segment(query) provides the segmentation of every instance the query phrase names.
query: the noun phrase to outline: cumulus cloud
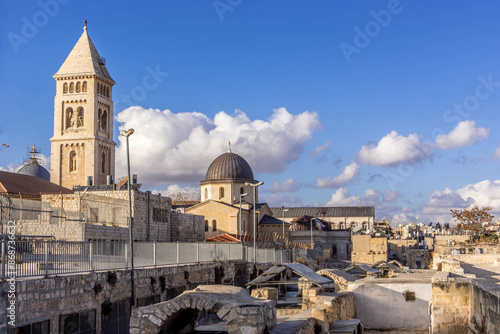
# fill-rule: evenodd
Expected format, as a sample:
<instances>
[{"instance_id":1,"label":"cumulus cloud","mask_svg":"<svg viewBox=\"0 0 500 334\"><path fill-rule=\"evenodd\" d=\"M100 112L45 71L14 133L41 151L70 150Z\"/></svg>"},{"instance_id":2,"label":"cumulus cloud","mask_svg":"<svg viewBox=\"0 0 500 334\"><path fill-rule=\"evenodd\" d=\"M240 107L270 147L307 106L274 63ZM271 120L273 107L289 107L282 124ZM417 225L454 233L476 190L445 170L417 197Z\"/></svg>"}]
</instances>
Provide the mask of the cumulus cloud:
<instances>
[{"instance_id":1,"label":"cumulus cloud","mask_svg":"<svg viewBox=\"0 0 500 334\"><path fill-rule=\"evenodd\" d=\"M315 186L319 188L327 188L338 187L343 186L351 182L354 178L358 176L360 167L358 163L352 162L351 164L345 167L341 174L334 178L328 177L317 177Z\"/></svg>"},{"instance_id":2,"label":"cumulus cloud","mask_svg":"<svg viewBox=\"0 0 500 334\"><path fill-rule=\"evenodd\" d=\"M311 151L310 155L313 156L317 156L323 152L325 150L329 148L332 143L332 141L327 141L329 142L326 142L320 146L316 147L313 151Z\"/></svg>"},{"instance_id":3,"label":"cumulus cloud","mask_svg":"<svg viewBox=\"0 0 500 334\"><path fill-rule=\"evenodd\" d=\"M461 122L448 134L442 134L437 136L435 143L436 147L446 150L453 149L460 147L465 147L470 146L476 142L480 140L488 137L490 130L482 127L478 127L475 121L470 120L466 120Z\"/></svg>"},{"instance_id":4,"label":"cumulus cloud","mask_svg":"<svg viewBox=\"0 0 500 334\"><path fill-rule=\"evenodd\" d=\"M442 191L435 190L429 198L427 202L422 205L422 213L426 215L429 221L445 223L454 223L450 213L450 209L469 209L476 205L480 207L489 206L496 208L491 212L498 219L500 212L500 180L490 181L492 180L485 180L474 184L470 184L454 191L448 188Z\"/></svg>"},{"instance_id":5,"label":"cumulus cloud","mask_svg":"<svg viewBox=\"0 0 500 334\"><path fill-rule=\"evenodd\" d=\"M199 199L200 197L200 189L199 187L195 187L189 186L183 187L177 184L172 184L174 185L170 185L165 189L156 189L151 192L154 194L161 194L168 197L176 196L179 197L185 197L191 199ZM183 196L178 196L181 195Z\"/></svg>"},{"instance_id":6,"label":"cumulus cloud","mask_svg":"<svg viewBox=\"0 0 500 334\"><path fill-rule=\"evenodd\" d=\"M362 163L377 166L394 166L418 163L428 158L432 152L432 144L423 142L418 134L411 134L407 137L400 135L395 131L392 131L385 136L377 143L370 143L362 147L358 154L358 158Z\"/></svg>"},{"instance_id":7,"label":"cumulus cloud","mask_svg":"<svg viewBox=\"0 0 500 334\"><path fill-rule=\"evenodd\" d=\"M281 183L273 179L273 183L272 187L271 192L275 193L290 192L298 191L302 185L299 181L298 183L294 178L290 178L285 181Z\"/></svg>"},{"instance_id":8,"label":"cumulus cloud","mask_svg":"<svg viewBox=\"0 0 500 334\"><path fill-rule=\"evenodd\" d=\"M43 155L45 154L39 153L36 156L40 165L42 166L50 172L50 155L48 156ZM4 167L0 166L0 171L5 171L14 173L24 166L24 164L16 164L12 163Z\"/></svg>"},{"instance_id":9,"label":"cumulus cloud","mask_svg":"<svg viewBox=\"0 0 500 334\"><path fill-rule=\"evenodd\" d=\"M350 196L350 195L349 191L345 188L339 188L333 193L331 198L330 201L326 203L326 206L355 206L359 204L359 200L358 197L354 196Z\"/></svg>"},{"instance_id":10,"label":"cumulus cloud","mask_svg":"<svg viewBox=\"0 0 500 334\"><path fill-rule=\"evenodd\" d=\"M267 203L271 207L279 207L283 206L288 207L295 207L306 206L307 204L303 202L303 198L301 196L293 194L277 193L278 194L267 195L259 194L259 202Z\"/></svg>"},{"instance_id":11,"label":"cumulus cloud","mask_svg":"<svg viewBox=\"0 0 500 334\"><path fill-rule=\"evenodd\" d=\"M221 111L212 119L199 112L173 113L169 110L147 109L137 106L128 108L118 114L115 119L120 123L119 129L135 128L135 133L130 138L131 166L133 172L138 174L141 182L156 184L171 182L187 183L202 180L210 163L227 150L229 139L233 152L241 155L252 167L254 173L271 172L279 172L290 162L296 160L304 151L304 144L321 124L316 113L307 111L296 115L291 114L284 108L275 109L267 120L252 120L243 112L236 110L233 116ZM117 176L126 172L126 150L124 137L119 137L120 143L116 151L116 162Z\"/></svg>"},{"instance_id":12,"label":"cumulus cloud","mask_svg":"<svg viewBox=\"0 0 500 334\"><path fill-rule=\"evenodd\" d=\"M500 144L496 149L494 153L494 159L500 159Z\"/></svg>"}]
</instances>

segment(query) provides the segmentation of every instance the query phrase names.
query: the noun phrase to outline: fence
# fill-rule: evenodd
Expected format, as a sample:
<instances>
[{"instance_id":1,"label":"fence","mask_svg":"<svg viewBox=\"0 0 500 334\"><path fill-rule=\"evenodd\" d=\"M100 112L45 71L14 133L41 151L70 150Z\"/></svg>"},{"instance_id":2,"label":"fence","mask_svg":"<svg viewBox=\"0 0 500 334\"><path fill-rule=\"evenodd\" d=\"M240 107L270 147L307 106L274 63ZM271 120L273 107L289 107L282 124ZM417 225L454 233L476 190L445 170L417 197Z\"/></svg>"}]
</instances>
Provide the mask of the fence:
<instances>
[{"instance_id":1,"label":"fence","mask_svg":"<svg viewBox=\"0 0 500 334\"><path fill-rule=\"evenodd\" d=\"M16 241L2 240L1 245L1 278L18 277L43 276L92 271L99 270L126 269L131 267L130 249L128 243L112 241L92 242L40 241ZM261 263L284 263L293 262L294 255L291 251L261 248L255 248L234 243L213 243L163 242L134 242L134 268L183 264L218 261L243 260Z\"/></svg>"}]
</instances>

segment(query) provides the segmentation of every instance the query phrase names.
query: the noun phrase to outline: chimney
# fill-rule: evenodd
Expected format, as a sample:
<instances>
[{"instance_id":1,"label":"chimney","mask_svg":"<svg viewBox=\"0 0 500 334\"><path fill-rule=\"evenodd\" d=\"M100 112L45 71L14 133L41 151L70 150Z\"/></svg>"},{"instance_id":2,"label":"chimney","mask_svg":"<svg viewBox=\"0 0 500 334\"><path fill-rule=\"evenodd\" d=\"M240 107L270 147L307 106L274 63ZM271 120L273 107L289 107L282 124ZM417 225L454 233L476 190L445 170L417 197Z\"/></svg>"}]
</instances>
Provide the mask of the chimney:
<instances>
[{"instance_id":1,"label":"chimney","mask_svg":"<svg viewBox=\"0 0 500 334\"><path fill-rule=\"evenodd\" d=\"M86 179L86 186L92 186L93 182L93 177L91 176L87 176Z\"/></svg>"},{"instance_id":2,"label":"chimney","mask_svg":"<svg viewBox=\"0 0 500 334\"><path fill-rule=\"evenodd\" d=\"M132 183L133 185L137 184L137 174L133 174L132 177Z\"/></svg>"}]
</instances>

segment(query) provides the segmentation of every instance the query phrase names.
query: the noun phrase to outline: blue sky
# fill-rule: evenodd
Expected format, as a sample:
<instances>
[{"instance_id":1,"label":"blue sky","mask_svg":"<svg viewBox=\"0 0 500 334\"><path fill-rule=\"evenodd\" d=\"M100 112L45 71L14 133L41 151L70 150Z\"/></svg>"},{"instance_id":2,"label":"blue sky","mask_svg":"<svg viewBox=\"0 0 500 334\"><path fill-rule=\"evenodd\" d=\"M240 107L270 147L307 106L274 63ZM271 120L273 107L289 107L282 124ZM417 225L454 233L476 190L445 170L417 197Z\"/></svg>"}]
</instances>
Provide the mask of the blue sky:
<instances>
[{"instance_id":1,"label":"blue sky","mask_svg":"<svg viewBox=\"0 0 500 334\"><path fill-rule=\"evenodd\" d=\"M0 141L11 146L0 154L0 168L11 170L21 163L27 147L36 144L45 156L50 157L50 139L53 133L53 101L55 82L53 77L82 33L84 19L88 19L88 32L116 82L113 91L115 106L115 140L117 144L117 177L124 175L123 145L117 135L119 128L135 127L136 133L131 139L132 168L147 189L155 189L163 193L181 188L196 189L211 161L227 150L227 142L231 139L233 152L240 154L252 165L256 179L265 182L260 197L272 206L325 205L357 205L360 196L362 205L376 205L377 220L387 216L394 224L412 221L450 221L449 208L494 205L497 218L500 211L500 137L498 133L500 98L500 45L498 41L500 4L494 1L315 1L251 1L245 0L116 2L61 0L42 1L2 2L0 6L0 96L1 104ZM144 79L156 72L155 88L144 89Z\"/></svg>"}]
</instances>

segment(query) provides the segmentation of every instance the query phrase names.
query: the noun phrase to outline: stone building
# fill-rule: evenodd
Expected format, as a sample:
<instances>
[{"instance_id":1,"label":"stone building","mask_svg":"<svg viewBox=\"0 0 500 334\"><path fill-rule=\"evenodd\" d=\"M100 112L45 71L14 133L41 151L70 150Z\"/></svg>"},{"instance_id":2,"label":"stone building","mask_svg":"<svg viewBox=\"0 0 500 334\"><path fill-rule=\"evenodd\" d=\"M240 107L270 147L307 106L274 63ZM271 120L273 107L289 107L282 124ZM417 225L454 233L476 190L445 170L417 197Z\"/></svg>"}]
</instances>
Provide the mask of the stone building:
<instances>
[{"instance_id":1,"label":"stone building","mask_svg":"<svg viewBox=\"0 0 500 334\"><path fill-rule=\"evenodd\" d=\"M352 261L358 263L373 264L379 261L387 261L387 239L385 236L381 237L373 237L370 235L352 235Z\"/></svg>"},{"instance_id":2,"label":"stone building","mask_svg":"<svg viewBox=\"0 0 500 334\"><path fill-rule=\"evenodd\" d=\"M207 171L205 180L201 181L201 202L184 210L186 213L204 216L205 237L210 238L220 234L228 233L235 235L245 234L254 235L253 221L253 211L255 205L256 236L259 232L258 225L265 215L273 215L267 204L258 202L258 187L253 187L248 184L258 184L254 177L253 172L247 161L229 148L228 152L221 155L212 162ZM245 196L239 195L248 194Z\"/></svg>"},{"instance_id":3,"label":"stone building","mask_svg":"<svg viewBox=\"0 0 500 334\"><path fill-rule=\"evenodd\" d=\"M51 181L57 184L70 189L76 185L85 185L88 178L92 178L94 184L99 185L106 184L107 176L114 177L115 165L115 148L116 144L113 140L113 112L112 89L115 82L107 71L105 64L105 59L100 56L89 35L86 23L83 33L61 67L54 76L56 83L56 93L54 103L54 135L51 139Z\"/></svg>"}]
</instances>

